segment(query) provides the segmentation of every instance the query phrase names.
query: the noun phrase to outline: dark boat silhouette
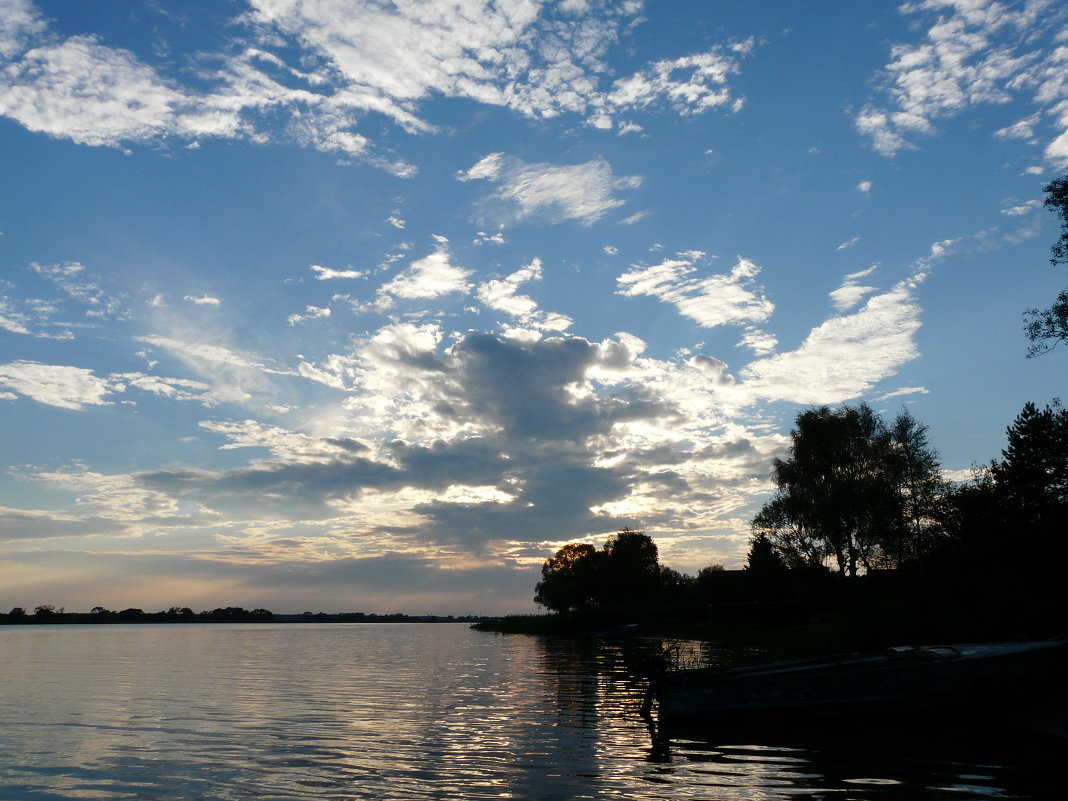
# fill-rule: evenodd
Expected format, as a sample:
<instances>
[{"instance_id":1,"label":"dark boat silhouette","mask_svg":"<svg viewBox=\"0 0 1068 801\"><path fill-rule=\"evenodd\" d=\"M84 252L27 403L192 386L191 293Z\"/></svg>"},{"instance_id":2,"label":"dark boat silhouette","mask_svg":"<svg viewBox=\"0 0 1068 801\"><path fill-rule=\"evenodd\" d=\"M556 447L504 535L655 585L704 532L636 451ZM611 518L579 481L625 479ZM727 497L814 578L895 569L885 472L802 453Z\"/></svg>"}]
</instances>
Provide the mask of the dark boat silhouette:
<instances>
[{"instance_id":1,"label":"dark boat silhouette","mask_svg":"<svg viewBox=\"0 0 1068 801\"><path fill-rule=\"evenodd\" d=\"M653 691L659 702L661 717L670 720L759 720L850 715L895 715L942 708L983 711L1050 696L1062 687L1068 674L1068 640L1058 640L895 647L879 653L852 653L809 659L773 662L759 665L669 671L653 679Z\"/></svg>"}]
</instances>

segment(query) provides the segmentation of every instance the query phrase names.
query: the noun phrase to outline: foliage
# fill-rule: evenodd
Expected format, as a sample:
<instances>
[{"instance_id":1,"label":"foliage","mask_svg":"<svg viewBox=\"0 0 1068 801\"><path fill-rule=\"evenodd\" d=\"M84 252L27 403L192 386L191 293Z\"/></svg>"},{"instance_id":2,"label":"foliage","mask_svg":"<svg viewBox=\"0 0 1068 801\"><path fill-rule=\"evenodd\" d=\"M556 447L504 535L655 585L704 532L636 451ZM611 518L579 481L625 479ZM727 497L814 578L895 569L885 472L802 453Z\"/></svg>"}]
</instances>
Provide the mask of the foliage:
<instances>
[{"instance_id":1,"label":"foliage","mask_svg":"<svg viewBox=\"0 0 1068 801\"><path fill-rule=\"evenodd\" d=\"M866 403L834 410L826 406L799 413L792 433L789 459L774 461L773 469L778 491L753 519L754 545L768 541L789 568L812 568L832 559L840 573L856 576L860 568L893 567L923 555L925 542L935 525L935 506L944 489L939 474L938 458L926 439L927 429L904 411L889 427Z\"/></svg>"},{"instance_id":2,"label":"foliage","mask_svg":"<svg viewBox=\"0 0 1068 801\"><path fill-rule=\"evenodd\" d=\"M659 566L657 546L645 532L623 529L607 541L601 551L586 543L568 543L542 565L542 579L535 587L535 602L551 611L564 612L595 606L646 602L655 598L665 586L673 586L676 590L686 583L678 572L664 570Z\"/></svg>"},{"instance_id":3,"label":"foliage","mask_svg":"<svg viewBox=\"0 0 1068 801\"><path fill-rule=\"evenodd\" d=\"M1068 411L1055 401L1040 410L1031 402L1027 403L1007 431L1007 446L1002 452L1002 459L992 464L993 477L1002 493L1026 518L1033 521L1068 502Z\"/></svg>"},{"instance_id":4,"label":"foliage","mask_svg":"<svg viewBox=\"0 0 1068 801\"><path fill-rule=\"evenodd\" d=\"M1048 309L1040 310L1036 308L1029 309L1025 314L1025 332L1031 344L1028 350L1028 357L1040 355L1053 349L1059 342L1068 341L1068 288L1059 293L1055 301ZM1060 235L1058 239L1051 247L1051 264L1068 264L1068 173L1063 178L1057 179L1048 184L1044 190L1046 196L1043 206L1059 216L1061 225Z\"/></svg>"}]
</instances>

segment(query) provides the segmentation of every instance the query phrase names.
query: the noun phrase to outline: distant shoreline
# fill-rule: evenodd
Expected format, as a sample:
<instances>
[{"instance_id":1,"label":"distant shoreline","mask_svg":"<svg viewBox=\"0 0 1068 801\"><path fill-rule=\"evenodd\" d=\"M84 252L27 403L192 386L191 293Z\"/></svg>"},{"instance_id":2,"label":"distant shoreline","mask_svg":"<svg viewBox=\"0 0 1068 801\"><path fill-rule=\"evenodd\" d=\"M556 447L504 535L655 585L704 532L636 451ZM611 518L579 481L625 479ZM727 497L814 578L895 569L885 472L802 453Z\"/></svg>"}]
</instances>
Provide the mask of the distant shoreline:
<instances>
[{"instance_id":1,"label":"distant shoreline","mask_svg":"<svg viewBox=\"0 0 1068 801\"><path fill-rule=\"evenodd\" d=\"M31 614L17 608L6 614L0 613L0 625L81 625L126 624L133 625L156 624L184 625L228 623L264 623L281 624L304 623L454 623L477 624L493 618L487 616L420 615L365 613L361 612L276 614L264 609L248 610L236 607L222 608L196 613L188 608L173 608L167 611L148 612L138 609L115 611L100 609L89 612L68 612L41 607Z\"/></svg>"}]
</instances>

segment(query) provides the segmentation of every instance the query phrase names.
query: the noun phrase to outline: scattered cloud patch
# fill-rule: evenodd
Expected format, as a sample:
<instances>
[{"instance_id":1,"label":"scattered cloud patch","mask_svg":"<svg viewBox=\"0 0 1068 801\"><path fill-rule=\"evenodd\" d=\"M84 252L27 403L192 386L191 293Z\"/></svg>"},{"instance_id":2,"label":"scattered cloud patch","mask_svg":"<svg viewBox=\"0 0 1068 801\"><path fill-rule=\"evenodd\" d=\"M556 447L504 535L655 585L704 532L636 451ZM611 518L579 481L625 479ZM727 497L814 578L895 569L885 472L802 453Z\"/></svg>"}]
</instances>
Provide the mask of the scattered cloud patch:
<instances>
[{"instance_id":1,"label":"scattered cloud patch","mask_svg":"<svg viewBox=\"0 0 1068 801\"><path fill-rule=\"evenodd\" d=\"M1005 216L1016 217L1029 214L1036 209L1042 207L1042 201L1034 199L1023 204L1000 210Z\"/></svg>"},{"instance_id":2,"label":"scattered cloud patch","mask_svg":"<svg viewBox=\"0 0 1068 801\"><path fill-rule=\"evenodd\" d=\"M0 365L0 385L21 395L43 404L70 410L80 410L87 406L108 404L106 398L112 390L107 380L97 376L89 369L70 366L45 364L23 360Z\"/></svg>"},{"instance_id":3,"label":"scattered cloud patch","mask_svg":"<svg viewBox=\"0 0 1068 801\"><path fill-rule=\"evenodd\" d=\"M206 295L197 296L187 295L183 298L187 301L197 305L218 306L222 303L219 298Z\"/></svg>"},{"instance_id":4,"label":"scattered cloud patch","mask_svg":"<svg viewBox=\"0 0 1068 801\"><path fill-rule=\"evenodd\" d=\"M871 191L873 185L872 181L867 180L859 182L856 187L858 191L865 194L869 194Z\"/></svg>"},{"instance_id":5,"label":"scattered cloud patch","mask_svg":"<svg viewBox=\"0 0 1068 801\"><path fill-rule=\"evenodd\" d=\"M524 283L542 280L542 265L540 259L535 259L531 264L500 280L493 280L479 285L477 291L478 299L489 308L504 312L511 317L520 321L523 326L537 330L562 332L567 330L574 322L565 315L541 311L535 300L526 295L519 294L519 289Z\"/></svg>"},{"instance_id":6,"label":"scattered cloud patch","mask_svg":"<svg viewBox=\"0 0 1068 801\"><path fill-rule=\"evenodd\" d=\"M775 307L762 293L754 282L761 269L750 260L740 259L730 273L710 276L702 278L693 276L698 271L691 259L674 259L649 267L637 267L617 278L618 294L629 296L650 296L674 305L680 313L704 327L712 327L732 323L759 323L769 319Z\"/></svg>"},{"instance_id":7,"label":"scattered cloud patch","mask_svg":"<svg viewBox=\"0 0 1068 801\"><path fill-rule=\"evenodd\" d=\"M366 274L362 271L350 269L345 269L339 270L318 265L311 265L310 268L315 274L316 280L349 279L354 279L362 277Z\"/></svg>"},{"instance_id":8,"label":"scattered cloud patch","mask_svg":"<svg viewBox=\"0 0 1068 801\"><path fill-rule=\"evenodd\" d=\"M866 296L877 290L873 286L865 286L860 283L863 279L870 277L877 270L877 264L865 270L846 275L841 286L831 292L830 296L835 307L840 312L854 307Z\"/></svg>"},{"instance_id":9,"label":"scattered cloud patch","mask_svg":"<svg viewBox=\"0 0 1068 801\"><path fill-rule=\"evenodd\" d=\"M836 251L841 251L852 247L857 244L860 240L860 236L855 236L850 239L841 243L836 247Z\"/></svg>"},{"instance_id":10,"label":"scattered cloud patch","mask_svg":"<svg viewBox=\"0 0 1068 801\"><path fill-rule=\"evenodd\" d=\"M918 394L929 394L931 391L924 387L902 387L895 390L885 393L872 399L876 402L881 402L892 398Z\"/></svg>"},{"instance_id":11,"label":"scattered cloud patch","mask_svg":"<svg viewBox=\"0 0 1068 801\"><path fill-rule=\"evenodd\" d=\"M303 314L299 313L290 314L287 318L287 323L292 326L309 319L318 319L329 318L332 310L328 307L319 307L312 305L307 305Z\"/></svg>"},{"instance_id":12,"label":"scattered cloud patch","mask_svg":"<svg viewBox=\"0 0 1068 801\"><path fill-rule=\"evenodd\" d=\"M483 158L471 168L457 175L460 181L486 180L498 185L498 189L480 202L481 216L507 224L533 219L555 225L572 219L588 226L599 220L606 212L625 204L617 193L641 185L641 178L637 176L616 177L608 163L601 159L575 165L557 166L545 163L528 164L517 158L495 153Z\"/></svg>"},{"instance_id":13,"label":"scattered cloud patch","mask_svg":"<svg viewBox=\"0 0 1068 801\"><path fill-rule=\"evenodd\" d=\"M1068 50L1062 45L1068 32L1063 14L1055 13L1055 4L1047 0L1019 3L1004 3L993 0L958 2L947 0L921 0L902 4L899 10L917 25L928 26L922 43L893 45L888 63L878 78L883 101L868 103L855 117L856 129L869 138L875 151L887 156L915 147L916 140L935 134L937 122L982 105L1003 105L1022 95L1036 108L1035 112L1018 122L993 133L1000 138L1037 139L1036 129L1041 122L1046 131L1045 156L1054 161L1068 160L1068 81L1064 81Z\"/></svg>"},{"instance_id":14,"label":"scattered cloud patch","mask_svg":"<svg viewBox=\"0 0 1068 801\"><path fill-rule=\"evenodd\" d=\"M438 249L426 256L411 263L409 267L393 278L379 289L377 304L380 309L390 308L397 299L431 299L454 293L466 293L472 288L467 279L474 273L452 263L449 251L443 244L439 244Z\"/></svg>"}]
</instances>

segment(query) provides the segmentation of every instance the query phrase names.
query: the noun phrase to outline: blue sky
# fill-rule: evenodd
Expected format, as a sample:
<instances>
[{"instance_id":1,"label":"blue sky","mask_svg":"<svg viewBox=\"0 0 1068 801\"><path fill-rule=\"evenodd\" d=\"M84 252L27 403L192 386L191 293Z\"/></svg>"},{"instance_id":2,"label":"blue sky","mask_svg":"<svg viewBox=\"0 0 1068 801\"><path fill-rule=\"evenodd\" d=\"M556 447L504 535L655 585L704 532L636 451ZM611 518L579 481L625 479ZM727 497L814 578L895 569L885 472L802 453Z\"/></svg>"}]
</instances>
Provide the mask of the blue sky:
<instances>
[{"instance_id":1,"label":"blue sky","mask_svg":"<svg viewBox=\"0 0 1068 801\"><path fill-rule=\"evenodd\" d=\"M1068 9L1055 2L926 1L902 4L726 2L260 0L86 3L0 0L0 402L5 470L0 479L0 606L214 607L473 613L527 611L541 561L567 540L601 541L620 526L645 527L660 545L662 562L685 571L744 562L749 520L771 491L768 472L801 408L865 400L890 418L906 407L925 423L951 477L998 456L1006 427L1027 399L1042 404L1065 393L1065 353L1026 360L1021 311L1051 302L1065 278L1047 262L1057 220L1041 207L1042 187L1068 167Z\"/></svg>"}]
</instances>

